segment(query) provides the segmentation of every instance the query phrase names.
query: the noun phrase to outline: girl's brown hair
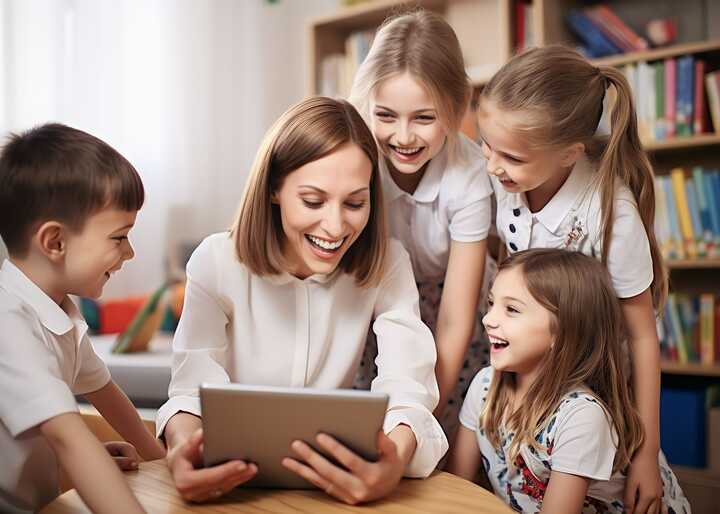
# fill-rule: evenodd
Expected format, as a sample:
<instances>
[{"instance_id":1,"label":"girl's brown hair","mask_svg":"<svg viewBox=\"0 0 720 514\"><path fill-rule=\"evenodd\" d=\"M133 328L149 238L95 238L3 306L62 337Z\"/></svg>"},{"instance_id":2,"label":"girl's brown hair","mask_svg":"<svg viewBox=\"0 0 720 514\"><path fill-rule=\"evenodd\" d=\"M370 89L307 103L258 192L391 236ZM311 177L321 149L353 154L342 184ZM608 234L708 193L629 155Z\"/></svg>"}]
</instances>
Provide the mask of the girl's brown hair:
<instances>
[{"instance_id":1,"label":"girl's brown hair","mask_svg":"<svg viewBox=\"0 0 720 514\"><path fill-rule=\"evenodd\" d=\"M281 222L279 206L271 202L272 193L281 187L286 176L304 165L327 156L344 144L355 144L365 153L372 165L370 188L370 216L364 230L342 258L338 267L345 272L354 274L359 286L369 286L379 283L384 268L387 242L387 234L381 186L378 171L378 158L376 144L370 131L361 117L349 102L322 97L315 97L304 100L292 107L279 118L266 134L255 159L232 231L239 260L257 275L277 274L288 268L282 253L283 230Z\"/></svg>"},{"instance_id":2,"label":"girl's brown hair","mask_svg":"<svg viewBox=\"0 0 720 514\"><path fill-rule=\"evenodd\" d=\"M424 10L418 10L392 17L386 20L377 32L367 57L359 67L353 82L350 99L366 120L370 119L369 105L372 92L384 80L407 72L426 87L438 110L438 119L448 131L448 151L451 158L457 155L458 132L471 95L471 89L458 39L452 28L440 15Z\"/></svg>"},{"instance_id":3,"label":"girl's brown hair","mask_svg":"<svg viewBox=\"0 0 720 514\"><path fill-rule=\"evenodd\" d=\"M612 239L615 181L620 179L631 191L637 203L640 216L649 240L654 276L651 286L654 306L660 312L667 296L667 275L654 232L655 199L652 167L640 142L630 86L622 73L612 66L594 66L574 50L560 45L531 49L513 58L498 71L481 93L480 103L488 101L501 110L512 112L522 112L527 122L516 128L531 145L558 148L580 142L584 145L588 156L599 163L602 213L602 262L606 263ZM613 86L615 102L611 118L611 131L609 137L595 135L603 109L603 101L609 86Z\"/></svg>"},{"instance_id":4,"label":"girl's brown hair","mask_svg":"<svg viewBox=\"0 0 720 514\"><path fill-rule=\"evenodd\" d=\"M494 447L500 447L499 427L503 425L515 434L511 447L512 463L522 445L537 446L535 437L546 427L564 395L574 390L589 388L605 410L617 433L617 450L613 470L625 469L643 440L643 427L638 413L635 408L625 369L629 369L628 357L623 348L627 334L620 303L615 294L608 271L599 261L582 253L553 249L533 249L515 253L501 264L499 272L519 268L524 278L525 286L534 299L552 314L550 330L555 342L541 362L538 377L527 392L520 408L507 415L515 383L515 373L496 371L481 416L480 423Z\"/></svg>"}]
</instances>

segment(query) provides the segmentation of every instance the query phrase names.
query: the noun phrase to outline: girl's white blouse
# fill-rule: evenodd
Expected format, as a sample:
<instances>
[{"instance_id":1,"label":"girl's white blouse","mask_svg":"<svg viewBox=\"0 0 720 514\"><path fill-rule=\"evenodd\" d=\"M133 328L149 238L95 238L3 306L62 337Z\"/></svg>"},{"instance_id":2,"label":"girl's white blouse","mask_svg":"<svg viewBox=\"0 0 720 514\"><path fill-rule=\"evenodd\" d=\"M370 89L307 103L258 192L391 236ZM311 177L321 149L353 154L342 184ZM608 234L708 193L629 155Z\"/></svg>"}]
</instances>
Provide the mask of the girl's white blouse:
<instances>
[{"instance_id":1,"label":"girl's white blouse","mask_svg":"<svg viewBox=\"0 0 720 514\"><path fill-rule=\"evenodd\" d=\"M404 474L415 477L429 475L449 446L445 435L432 413L439 396L434 370L436 351L432 333L420 320L417 291L408 255L399 242L390 239L385 276L377 287L359 288L353 276L339 271L330 275L314 275L303 280L288 274L261 276L252 273L236 258L234 243L227 232L207 237L194 252L187 266L187 282L184 308L173 342L173 365L168 401L158 410L157 431L161 435L168 420L180 410L200 416L198 387L201 382L222 383L232 382L261 385L326 388L351 388L364 348L369 327L376 333L378 345L378 375L370 387L374 391L388 393L390 400L383 428L386 433L401 423L409 426L417 438L417 449Z\"/></svg>"}]
</instances>

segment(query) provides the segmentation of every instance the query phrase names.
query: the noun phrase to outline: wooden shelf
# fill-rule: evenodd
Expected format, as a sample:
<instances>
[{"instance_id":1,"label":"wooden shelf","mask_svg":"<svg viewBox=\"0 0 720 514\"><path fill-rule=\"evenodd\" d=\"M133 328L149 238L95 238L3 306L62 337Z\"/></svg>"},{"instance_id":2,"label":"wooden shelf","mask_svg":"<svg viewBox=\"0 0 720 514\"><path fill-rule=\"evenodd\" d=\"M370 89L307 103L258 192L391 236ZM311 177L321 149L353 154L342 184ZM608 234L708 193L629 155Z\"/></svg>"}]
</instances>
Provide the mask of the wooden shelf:
<instances>
[{"instance_id":1,"label":"wooden shelf","mask_svg":"<svg viewBox=\"0 0 720 514\"><path fill-rule=\"evenodd\" d=\"M668 268L672 270L681 269L707 269L720 268L720 259L716 258L709 258L705 259L700 258L696 259L668 259L666 262Z\"/></svg>"},{"instance_id":2,"label":"wooden shelf","mask_svg":"<svg viewBox=\"0 0 720 514\"><path fill-rule=\"evenodd\" d=\"M661 371L666 374L688 375L714 377L720 377L720 362L712 366L708 366L697 363L682 363L671 361L661 360Z\"/></svg>"},{"instance_id":3,"label":"wooden shelf","mask_svg":"<svg viewBox=\"0 0 720 514\"><path fill-rule=\"evenodd\" d=\"M379 25L392 12L420 7L436 11L441 10L448 0L374 0L340 8L336 13L311 19L311 25L318 27L348 30L355 30L359 27L366 26Z\"/></svg>"},{"instance_id":4,"label":"wooden shelf","mask_svg":"<svg viewBox=\"0 0 720 514\"><path fill-rule=\"evenodd\" d=\"M672 465L672 469L676 474L679 480L684 481L690 481L701 484L707 483L707 485L717 487L717 485L720 481L720 472L705 468L696 468L685 466Z\"/></svg>"},{"instance_id":5,"label":"wooden shelf","mask_svg":"<svg viewBox=\"0 0 720 514\"><path fill-rule=\"evenodd\" d=\"M671 138L666 140L657 140L649 141L643 144L644 149L649 152L656 152L666 150L672 150L698 147L716 145L720 145L720 134L713 133L711 134L704 134L692 136Z\"/></svg>"},{"instance_id":6,"label":"wooden shelf","mask_svg":"<svg viewBox=\"0 0 720 514\"><path fill-rule=\"evenodd\" d=\"M615 66L643 61L653 61L681 55L702 53L720 50L720 39L674 45L667 47L638 52L634 52L610 56L592 60L593 64L600 65Z\"/></svg>"}]
</instances>

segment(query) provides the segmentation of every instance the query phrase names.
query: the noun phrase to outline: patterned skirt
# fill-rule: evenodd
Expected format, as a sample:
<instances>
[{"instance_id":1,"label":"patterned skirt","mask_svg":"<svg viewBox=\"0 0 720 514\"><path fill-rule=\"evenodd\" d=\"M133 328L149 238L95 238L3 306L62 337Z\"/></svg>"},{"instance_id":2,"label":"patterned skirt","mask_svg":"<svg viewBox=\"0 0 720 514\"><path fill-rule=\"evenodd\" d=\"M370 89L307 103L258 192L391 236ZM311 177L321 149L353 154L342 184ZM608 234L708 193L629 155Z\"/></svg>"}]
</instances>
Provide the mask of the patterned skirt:
<instances>
[{"instance_id":1,"label":"patterned skirt","mask_svg":"<svg viewBox=\"0 0 720 514\"><path fill-rule=\"evenodd\" d=\"M451 445L458 425L459 411L471 381L480 369L489 365L489 344L481 322L482 318L487 311L487 298L491 283L497 273L497 264L488 256L486 262L483 284L478 304L478 309L473 336L469 344L459 376L458 382L439 421L444 430ZM423 322L436 334L436 326L443 289L443 282L426 282L417 284L420 300L420 311ZM372 381L377 375L377 368L375 361L377 354L377 344L374 333L370 329L366 346L354 383L354 389L369 389Z\"/></svg>"}]
</instances>

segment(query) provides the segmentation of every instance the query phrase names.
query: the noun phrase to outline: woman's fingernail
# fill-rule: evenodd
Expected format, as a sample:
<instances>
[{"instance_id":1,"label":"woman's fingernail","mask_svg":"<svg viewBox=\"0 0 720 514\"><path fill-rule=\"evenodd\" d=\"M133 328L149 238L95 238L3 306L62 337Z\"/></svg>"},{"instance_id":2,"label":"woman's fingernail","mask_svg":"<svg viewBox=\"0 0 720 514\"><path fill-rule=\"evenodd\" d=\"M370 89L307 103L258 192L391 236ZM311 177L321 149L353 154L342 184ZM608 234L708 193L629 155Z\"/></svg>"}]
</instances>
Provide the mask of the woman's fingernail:
<instances>
[{"instance_id":1,"label":"woman's fingernail","mask_svg":"<svg viewBox=\"0 0 720 514\"><path fill-rule=\"evenodd\" d=\"M241 472L245 470L247 467L248 466L244 463L239 463L237 467L237 471Z\"/></svg>"}]
</instances>

